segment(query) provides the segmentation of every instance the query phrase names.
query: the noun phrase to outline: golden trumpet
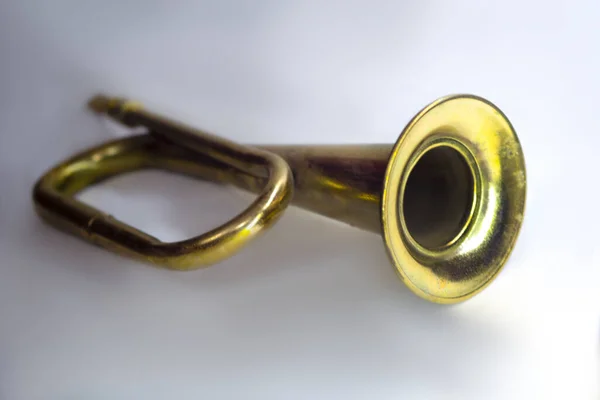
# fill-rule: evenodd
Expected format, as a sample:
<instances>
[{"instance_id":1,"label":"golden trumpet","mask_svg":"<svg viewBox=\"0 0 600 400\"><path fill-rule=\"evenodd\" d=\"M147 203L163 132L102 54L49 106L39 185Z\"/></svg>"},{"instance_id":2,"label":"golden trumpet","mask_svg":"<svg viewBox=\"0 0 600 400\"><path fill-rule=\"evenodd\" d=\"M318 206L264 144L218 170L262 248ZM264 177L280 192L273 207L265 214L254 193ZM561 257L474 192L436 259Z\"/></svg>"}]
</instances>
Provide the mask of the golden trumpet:
<instances>
[{"instance_id":1,"label":"golden trumpet","mask_svg":"<svg viewBox=\"0 0 600 400\"><path fill-rule=\"evenodd\" d=\"M213 264L230 256L277 221L290 203L362 229L382 234L389 255L403 282L417 295L436 303L454 303L468 299L486 287L502 269L515 244L524 216L526 193L525 163L521 146L512 125L501 111L487 100L471 95L456 95L442 98L425 107L409 122L394 145L276 146L247 146L234 143L149 112L137 103L118 98L94 97L89 104L91 108L131 127L144 126L147 133L109 142L76 155L51 169L34 186L33 197L37 212L45 220L62 229L116 252L171 269L188 270ZM172 243L165 243L75 199L73 195L88 186L113 176L144 168L160 168L216 182L227 183L257 193L258 197L246 210L221 226L194 238Z\"/></svg>"}]
</instances>

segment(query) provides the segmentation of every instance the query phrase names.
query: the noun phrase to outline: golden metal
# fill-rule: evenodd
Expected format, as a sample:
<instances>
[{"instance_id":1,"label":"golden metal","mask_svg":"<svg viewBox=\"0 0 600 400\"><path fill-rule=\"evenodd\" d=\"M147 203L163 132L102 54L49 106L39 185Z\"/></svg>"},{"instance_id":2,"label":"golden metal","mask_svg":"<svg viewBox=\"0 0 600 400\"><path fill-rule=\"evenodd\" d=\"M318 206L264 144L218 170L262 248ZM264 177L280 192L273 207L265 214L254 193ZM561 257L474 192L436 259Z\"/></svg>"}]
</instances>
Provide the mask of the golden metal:
<instances>
[{"instance_id":1,"label":"golden metal","mask_svg":"<svg viewBox=\"0 0 600 400\"><path fill-rule=\"evenodd\" d=\"M291 200L296 205L362 229L382 234L390 257L404 283L417 295L436 303L454 303L468 299L486 287L500 272L515 244L524 215L526 192L525 162L519 140L509 121L498 108L486 100L472 95L457 95L439 99L422 110L411 120L394 145L290 146L242 146L186 126L144 110L139 104L117 98L95 97L90 103L91 108L129 126L145 126L149 133L110 142L77 155L52 169L38 181L33 192L37 211L47 221L112 250L173 269L186 270L215 263L233 254L256 235L274 223ZM73 194L108 177L141 168L162 168L217 182L227 183L260 194L257 200L243 213L224 225L196 238L176 243L164 243L74 199Z\"/></svg>"},{"instance_id":2,"label":"golden metal","mask_svg":"<svg viewBox=\"0 0 600 400\"><path fill-rule=\"evenodd\" d=\"M288 205L293 193L293 182L289 167L280 156L262 150L243 146L205 133L196 138L203 149L194 153L158 140L153 135L140 135L106 143L77 155L55 167L43 176L34 187L33 196L37 211L44 219L62 229L119 253L172 269L185 270L210 265L230 256L239 250L248 242L275 222ZM173 243L165 243L73 198L74 194L88 186L119 174L145 168L157 168L183 173L202 178L209 177L217 179L222 175L233 173L250 176L260 187L254 187L261 194L246 210L221 226L195 238ZM91 108L100 111L104 110L127 123L139 113L148 119L151 115L139 109L135 103L97 97L90 102ZM185 129L174 124L168 128L174 130ZM156 124L165 123L157 118Z\"/></svg>"}]
</instances>

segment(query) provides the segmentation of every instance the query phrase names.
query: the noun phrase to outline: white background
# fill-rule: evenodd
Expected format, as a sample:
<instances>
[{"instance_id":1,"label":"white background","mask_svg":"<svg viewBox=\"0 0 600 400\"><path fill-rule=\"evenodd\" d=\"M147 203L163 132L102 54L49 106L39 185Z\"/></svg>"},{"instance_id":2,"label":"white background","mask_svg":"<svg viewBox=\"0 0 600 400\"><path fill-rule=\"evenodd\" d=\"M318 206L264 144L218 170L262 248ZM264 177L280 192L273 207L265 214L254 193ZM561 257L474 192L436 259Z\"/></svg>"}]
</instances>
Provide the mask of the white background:
<instances>
[{"instance_id":1,"label":"white background","mask_svg":"<svg viewBox=\"0 0 600 400\"><path fill-rule=\"evenodd\" d=\"M0 399L495 399L592 399L598 396L600 326L598 177L600 65L600 4L596 1L338 1L195 1L2 1L0 13ZM85 110L84 102L97 91L136 98L160 111L226 137L246 143L393 142L413 114L436 97L464 91L487 97L505 111L516 128L525 152L529 185L526 218L516 249L500 277L484 293L458 306L437 306L416 298L398 281L379 237L295 209L289 211L275 228L237 256L207 270L189 273L164 272L108 253L42 224L34 214L30 197L31 186L45 170L72 153L124 133ZM84 193L81 198L160 238L170 240L191 236L223 222L248 204L250 197L229 189L165 174L149 172L123 177Z\"/></svg>"}]
</instances>

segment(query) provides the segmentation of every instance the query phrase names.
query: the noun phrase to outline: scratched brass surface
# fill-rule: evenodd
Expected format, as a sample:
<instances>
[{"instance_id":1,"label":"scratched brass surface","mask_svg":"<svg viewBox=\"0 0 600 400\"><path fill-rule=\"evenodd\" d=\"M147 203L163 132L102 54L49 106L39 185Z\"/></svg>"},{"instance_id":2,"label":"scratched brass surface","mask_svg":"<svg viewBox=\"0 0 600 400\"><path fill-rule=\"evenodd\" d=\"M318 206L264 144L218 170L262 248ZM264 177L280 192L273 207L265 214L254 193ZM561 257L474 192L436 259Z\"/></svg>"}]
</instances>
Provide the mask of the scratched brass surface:
<instances>
[{"instance_id":1,"label":"scratched brass surface","mask_svg":"<svg viewBox=\"0 0 600 400\"><path fill-rule=\"evenodd\" d=\"M244 147L146 111L136 103L96 96L90 106L129 126L145 126L149 133L108 143L83 153L61 164L40 179L33 191L38 213L48 221L112 250L176 269L190 269L215 263L237 251L256 234L269 227L287 206L288 202L359 228L382 234L389 256L404 283L417 295L436 303L453 303L468 299L486 287L498 274L512 251L523 219L526 189L525 165L522 150L514 129L500 110L484 99L468 95L445 97L429 105L413 118L393 145L267 146ZM162 168L217 182L228 183L262 195L248 210L227 224L200 237L177 243L163 243L73 199L72 194L109 176L140 168Z\"/></svg>"}]
</instances>

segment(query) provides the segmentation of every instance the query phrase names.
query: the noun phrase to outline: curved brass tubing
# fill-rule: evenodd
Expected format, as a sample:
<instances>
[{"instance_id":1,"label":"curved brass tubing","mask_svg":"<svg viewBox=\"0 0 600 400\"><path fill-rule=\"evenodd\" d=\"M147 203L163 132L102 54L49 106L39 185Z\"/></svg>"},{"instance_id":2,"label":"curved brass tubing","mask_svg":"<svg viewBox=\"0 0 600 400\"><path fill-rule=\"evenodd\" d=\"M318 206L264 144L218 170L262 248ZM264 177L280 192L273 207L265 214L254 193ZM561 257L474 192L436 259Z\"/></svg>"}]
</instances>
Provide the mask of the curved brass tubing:
<instances>
[{"instance_id":1,"label":"curved brass tubing","mask_svg":"<svg viewBox=\"0 0 600 400\"><path fill-rule=\"evenodd\" d=\"M47 221L62 229L116 252L171 269L187 270L210 265L229 257L274 223L286 208L293 194L293 184L289 167L279 156L257 149L243 147L215 138L203 137L205 156L158 140L153 136L144 134L110 142L76 155L52 169L37 182L33 191L33 196L38 214ZM234 171L235 175L260 195L246 210L221 226L195 238L172 243L165 243L73 198L74 194L88 186L119 174L146 168L162 169L182 173L199 178L217 181Z\"/></svg>"},{"instance_id":2,"label":"curved brass tubing","mask_svg":"<svg viewBox=\"0 0 600 400\"><path fill-rule=\"evenodd\" d=\"M115 141L84 152L54 168L40 179L33 192L38 213L49 222L112 250L175 269L188 269L217 262L231 255L258 233L271 225L292 200L293 204L366 230L382 234L389 256L404 283L418 296L437 303L454 303L468 299L485 288L500 272L513 248L521 226L525 209L526 187L525 163L521 147L513 127L501 111L487 100L471 95L457 95L439 99L423 109L411 120L394 145L278 146L245 147L216 137L149 112L132 102L98 96L90 102L92 108L130 126L146 126L148 134ZM73 199L74 193L107 177L139 168L163 168L218 182L228 183L259 194L258 199L244 212L223 226L197 238L175 243L164 243Z\"/></svg>"}]
</instances>

